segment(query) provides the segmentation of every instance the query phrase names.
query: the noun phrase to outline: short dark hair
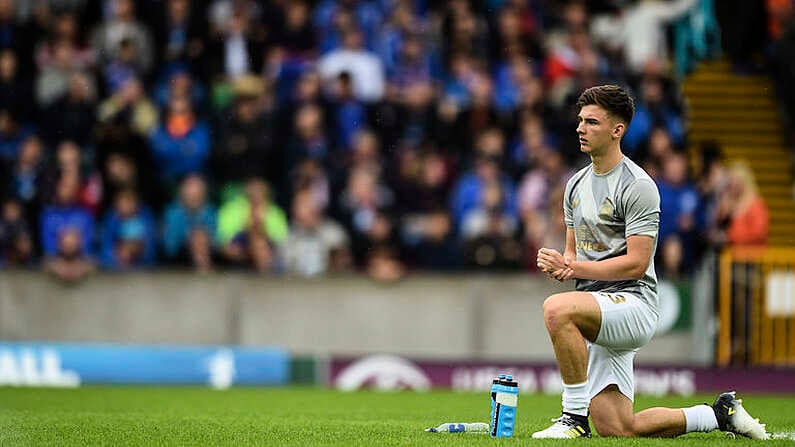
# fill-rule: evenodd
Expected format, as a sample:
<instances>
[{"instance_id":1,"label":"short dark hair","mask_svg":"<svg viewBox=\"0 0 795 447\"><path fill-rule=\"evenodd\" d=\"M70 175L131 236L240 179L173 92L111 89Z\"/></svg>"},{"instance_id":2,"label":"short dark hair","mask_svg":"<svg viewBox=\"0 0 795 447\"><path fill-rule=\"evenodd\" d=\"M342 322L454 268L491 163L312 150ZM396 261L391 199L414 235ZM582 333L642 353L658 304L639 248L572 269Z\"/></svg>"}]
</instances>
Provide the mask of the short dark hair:
<instances>
[{"instance_id":1,"label":"short dark hair","mask_svg":"<svg viewBox=\"0 0 795 447\"><path fill-rule=\"evenodd\" d=\"M632 98L626 90L620 86L616 85L601 85L592 87L587 89L580 95L576 104L579 112L585 105L597 105L603 108L610 114L621 119L628 127L634 115L634 102Z\"/></svg>"}]
</instances>

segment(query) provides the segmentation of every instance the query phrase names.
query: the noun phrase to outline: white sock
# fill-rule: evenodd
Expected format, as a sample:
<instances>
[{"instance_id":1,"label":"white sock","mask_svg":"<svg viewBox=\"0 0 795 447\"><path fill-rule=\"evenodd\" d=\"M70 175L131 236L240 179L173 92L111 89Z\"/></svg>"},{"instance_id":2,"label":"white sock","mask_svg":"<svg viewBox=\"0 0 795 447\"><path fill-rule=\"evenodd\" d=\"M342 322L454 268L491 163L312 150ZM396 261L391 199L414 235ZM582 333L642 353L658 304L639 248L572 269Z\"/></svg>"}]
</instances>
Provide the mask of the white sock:
<instances>
[{"instance_id":1,"label":"white sock","mask_svg":"<svg viewBox=\"0 0 795 447\"><path fill-rule=\"evenodd\" d=\"M564 412L582 416L588 416L589 400L587 394L586 386L587 382L577 384L567 384L563 383L563 388L562 403Z\"/></svg>"},{"instance_id":2,"label":"white sock","mask_svg":"<svg viewBox=\"0 0 795 447\"><path fill-rule=\"evenodd\" d=\"M686 433L697 432L708 432L718 429L718 423L713 410L710 406L704 404L682 409L684 413L686 421Z\"/></svg>"}]
</instances>

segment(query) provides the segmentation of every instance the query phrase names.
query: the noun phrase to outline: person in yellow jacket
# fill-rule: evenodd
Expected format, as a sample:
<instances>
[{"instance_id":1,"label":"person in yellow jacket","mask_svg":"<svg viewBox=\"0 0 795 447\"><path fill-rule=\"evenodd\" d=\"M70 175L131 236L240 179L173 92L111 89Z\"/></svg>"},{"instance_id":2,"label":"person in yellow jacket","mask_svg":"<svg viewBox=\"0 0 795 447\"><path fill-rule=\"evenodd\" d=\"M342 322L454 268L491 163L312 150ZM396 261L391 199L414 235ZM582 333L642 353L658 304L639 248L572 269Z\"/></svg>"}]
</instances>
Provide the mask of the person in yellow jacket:
<instances>
[{"instance_id":1,"label":"person in yellow jacket","mask_svg":"<svg viewBox=\"0 0 795 447\"><path fill-rule=\"evenodd\" d=\"M261 178L251 178L246 182L243 194L234 196L221 206L218 213L217 239L220 245L224 258L233 264L240 265L252 264L260 273L272 270L277 266L278 256L278 248L287 237L288 225L285 213L276 205L271 202L268 185Z\"/></svg>"}]
</instances>

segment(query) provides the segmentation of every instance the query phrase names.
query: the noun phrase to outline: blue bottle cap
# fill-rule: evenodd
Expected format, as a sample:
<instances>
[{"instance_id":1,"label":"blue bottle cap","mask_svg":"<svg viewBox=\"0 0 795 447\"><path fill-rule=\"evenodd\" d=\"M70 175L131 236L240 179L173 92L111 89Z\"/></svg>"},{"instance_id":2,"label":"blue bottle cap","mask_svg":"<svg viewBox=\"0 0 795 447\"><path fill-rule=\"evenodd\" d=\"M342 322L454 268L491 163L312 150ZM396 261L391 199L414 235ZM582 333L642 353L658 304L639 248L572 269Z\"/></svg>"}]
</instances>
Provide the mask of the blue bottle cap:
<instances>
[{"instance_id":1,"label":"blue bottle cap","mask_svg":"<svg viewBox=\"0 0 795 447\"><path fill-rule=\"evenodd\" d=\"M506 374L499 374L499 379L504 379L506 378Z\"/></svg>"}]
</instances>

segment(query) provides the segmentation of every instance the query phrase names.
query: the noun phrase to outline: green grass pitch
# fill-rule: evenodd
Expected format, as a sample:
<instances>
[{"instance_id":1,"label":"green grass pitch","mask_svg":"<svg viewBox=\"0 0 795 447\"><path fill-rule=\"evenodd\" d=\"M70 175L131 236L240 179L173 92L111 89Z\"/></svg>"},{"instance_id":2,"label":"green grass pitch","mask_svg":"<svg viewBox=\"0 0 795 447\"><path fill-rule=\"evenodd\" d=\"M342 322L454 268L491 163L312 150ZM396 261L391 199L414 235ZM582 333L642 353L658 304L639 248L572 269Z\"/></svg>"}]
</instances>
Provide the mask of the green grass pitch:
<instances>
[{"instance_id":1,"label":"green grass pitch","mask_svg":"<svg viewBox=\"0 0 795 447\"><path fill-rule=\"evenodd\" d=\"M438 446L487 445L492 446L561 445L560 441L539 441L530 439L531 432L546 425L559 411L559 396L520 395L515 438L494 440L483 434L436 434L423 432L424 428L447 422L487 421L489 408L488 393L418 392L364 392L346 393L314 388L246 388L221 391L197 388L87 387L79 390L0 388L0 446L52 445L163 446L257 445L270 446ZM795 432L795 397L745 396L746 409L767 423L771 432ZM692 434L674 440L608 439L574 440L593 446L649 446L668 445L705 447L759 445L760 441L729 439L720 432ZM694 398L639 398L636 407L641 408L657 405L682 406L713 399L713 395ZM793 446L795 442L787 440L772 440L763 443L770 446Z\"/></svg>"}]
</instances>

